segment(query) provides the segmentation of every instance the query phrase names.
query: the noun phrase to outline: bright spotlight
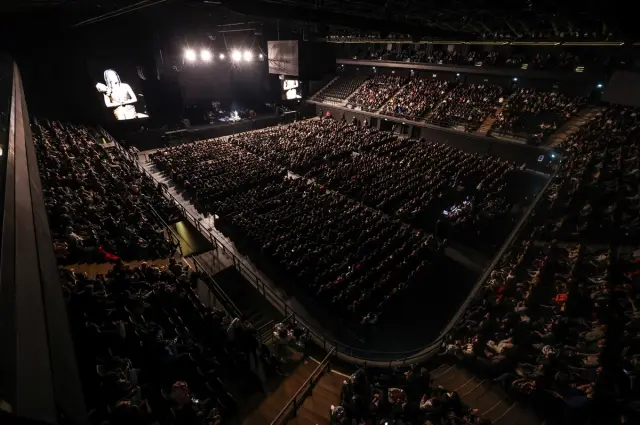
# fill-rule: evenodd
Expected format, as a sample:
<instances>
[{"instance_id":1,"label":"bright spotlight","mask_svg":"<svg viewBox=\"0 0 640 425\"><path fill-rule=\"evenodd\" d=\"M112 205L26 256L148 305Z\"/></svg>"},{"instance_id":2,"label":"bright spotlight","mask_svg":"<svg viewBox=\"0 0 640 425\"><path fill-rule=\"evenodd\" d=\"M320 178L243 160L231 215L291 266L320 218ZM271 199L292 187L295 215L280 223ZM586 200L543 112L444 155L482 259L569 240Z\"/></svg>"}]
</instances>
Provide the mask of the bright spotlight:
<instances>
[{"instance_id":1,"label":"bright spotlight","mask_svg":"<svg viewBox=\"0 0 640 425\"><path fill-rule=\"evenodd\" d=\"M206 49L202 49L200 53L201 60L204 62L209 62L212 60L213 56L210 50Z\"/></svg>"},{"instance_id":2,"label":"bright spotlight","mask_svg":"<svg viewBox=\"0 0 640 425\"><path fill-rule=\"evenodd\" d=\"M259 55L259 59L262 60L264 59L264 56L261 52Z\"/></svg>"},{"instance_id":3,"label":"bright spotlight","mask_svg":"<svg viewBox=\"0 0 640 425\"><path fill-rule=\"evenodd\" d=\"M244 60L248 62L253 60L253 53L251 51L247 50L248 51L245 51L243 55L244 59Z\"/></svg>"},{"instance_id":4,"label":"bright spotlight","mask_svg":"<svg viewBox=\"0 0 640 425\"><path fill-rule=\"evenodd\" d=\"M192 49L186 49L184 53L184 57L187 61L192 62L196 60L197 56L196 52Z\"/></svg>"},{"instance_id":5,"label":"bright spotlight","mask_svg":"<svg viewBox=\"0 0 640 425\"><path fill-rule=\"evenodd\" d=\"M599 83L597 84L597 88L599 88L599 89L603 87L603 84Z\"/></svg>"},{"instance_id":6,"label":"bright spotlight","mask_svg":"<svg viewBox=\"0 0 640 425\"><path fill-rule=\"evenodd\" d=\"M513 79L514 82L519 80L518 79L517 77L513 77Z\"/></svg>"},{"instance_id":7,"label":"bright spotlight","mask_svg":"<svg viewBox=\"0 0 640 425\"><path fill-rule=\"evenodd\" d=\"M219 56L220 60L224 60L225 59L225 55L222 53L221 52Z\"/></svg>"},{"instance_id":8,"label":"bright spotlight","mask_svg":"<svg viewBox=\"0 0 640 425\"><path fill-rule=\"evenodd\" d=\"M241 60L242 56L241 52L237 50L234 50L231 54L231 59L235 62L237 62Z\"/></svg>"}]
</instances>

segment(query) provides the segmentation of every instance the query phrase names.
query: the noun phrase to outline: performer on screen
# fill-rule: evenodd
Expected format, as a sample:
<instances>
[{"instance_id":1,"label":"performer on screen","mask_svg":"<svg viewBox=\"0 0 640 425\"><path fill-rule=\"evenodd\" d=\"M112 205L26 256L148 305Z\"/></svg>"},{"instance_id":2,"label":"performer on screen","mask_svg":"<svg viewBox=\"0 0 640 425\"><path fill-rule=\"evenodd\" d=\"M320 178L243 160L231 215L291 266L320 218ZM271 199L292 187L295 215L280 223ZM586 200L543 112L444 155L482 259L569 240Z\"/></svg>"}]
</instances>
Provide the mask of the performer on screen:
<instances>
[{"instance_id":1,"label":"performer on screen","mask_svg":"<svg viewBox=\"0 0 640 425\"><path fill-rule=\"evenodd\" d=\"M104 78L106 85L101 83L97 83L96 87L99 92L103 94L105 103L108 108L113 108L114 117L118 120L126 120L138 118L145 118L149 115L137 112L134 105L138 100L130 85L121 82L119 75L114 70L108 69L104 71Z\"/></svg>"}]
</instances>

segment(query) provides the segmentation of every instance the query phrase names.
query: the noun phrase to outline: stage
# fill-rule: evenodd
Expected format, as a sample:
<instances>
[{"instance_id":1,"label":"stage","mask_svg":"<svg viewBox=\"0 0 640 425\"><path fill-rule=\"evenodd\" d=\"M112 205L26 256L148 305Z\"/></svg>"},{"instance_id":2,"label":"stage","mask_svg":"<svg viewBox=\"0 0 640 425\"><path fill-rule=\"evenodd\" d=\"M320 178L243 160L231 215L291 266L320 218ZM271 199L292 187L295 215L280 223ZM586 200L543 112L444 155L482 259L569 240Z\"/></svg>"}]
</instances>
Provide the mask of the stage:
<instances>
[{"instance_id":1,"label":"stage","mask_svg":"<svg viewBox=\"0 0 640 425\"><path fill-rule=\"evenodd\" d=\"M134 146L142 151L160 148L173 144L226 136L282 124L290 123L298 119L306 118L306 116L298 116L297 112L291 111L281 115L267 114L250 119L246 119L231 123L225 123L205 124L174 131L154 130L147 130L127 135L121 138L130 146Z\"/></svg>"}]
</instances>

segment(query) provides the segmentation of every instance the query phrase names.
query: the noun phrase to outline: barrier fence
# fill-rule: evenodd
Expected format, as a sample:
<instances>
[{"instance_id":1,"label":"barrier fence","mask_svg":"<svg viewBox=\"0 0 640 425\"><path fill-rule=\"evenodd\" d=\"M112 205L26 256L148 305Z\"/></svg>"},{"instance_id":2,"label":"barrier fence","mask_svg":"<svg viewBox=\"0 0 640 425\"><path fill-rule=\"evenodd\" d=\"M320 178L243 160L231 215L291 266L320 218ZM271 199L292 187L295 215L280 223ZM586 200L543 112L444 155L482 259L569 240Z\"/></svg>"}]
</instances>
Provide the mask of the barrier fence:
<instances>
[{"instance_id":1,"label":"barrier fence","mask_svg":"<svg viewBox=\"0 0 640 425\"><path fill-rule=\"evenodd\" d=\"M309 335L316 345L321 346L326 353L335 349L334 355L345 361L356 364L383 367L401 366L426 360L440 350L444 338L458 323L466 309L478 294L480 289L507 250L511 245L531 216L534 209L560 168L556 168L551 176L532 204L516 226L484 272L456 314L436 339L429 346L409 351L399 352L383 352L357 348L342 343L318 330L294 310L277 294L246 264L248 260L237 257L231 248L227 247L225 243L217 238L211 231L203 226L197 217L193 216L168 190L163 191L166 197L173 202L181 211L186 219L221 252L232 259L234 267L273 305L286 317L291 316L301 325L309 331ZM155 180L152 174L139 163L137 153L126 150L101 127L101 132L130 160L137 166L139 170ZM211 277L211 286L216 292L222 302L232 303Z\"/></svg>"},{"instance_id":2,"label":"barrier fence","mask_svg":"<svg viewBox=\"0 0 640 425\"><path fill-rule=\"evenodd\" d=\"M219 286L213 277L209 274L207 270L195 257L191 257L188 261L194 266L195 270L201 274L201 279L207 288L212 299L208 300L210 305L220 304L232 317L239 317L243 314L239 309ZM152 214L157 222L167 230L170 238L176 243L181 257L184 258L181 243L182 237L164 221L163 217L149 204L149 210ZM124 149L120 144L111 139L114 143L115 147L128 158L131 159L131 154ZM184 214L184 208L181 208L181 212Z\"/></svg>"}]
</instances>

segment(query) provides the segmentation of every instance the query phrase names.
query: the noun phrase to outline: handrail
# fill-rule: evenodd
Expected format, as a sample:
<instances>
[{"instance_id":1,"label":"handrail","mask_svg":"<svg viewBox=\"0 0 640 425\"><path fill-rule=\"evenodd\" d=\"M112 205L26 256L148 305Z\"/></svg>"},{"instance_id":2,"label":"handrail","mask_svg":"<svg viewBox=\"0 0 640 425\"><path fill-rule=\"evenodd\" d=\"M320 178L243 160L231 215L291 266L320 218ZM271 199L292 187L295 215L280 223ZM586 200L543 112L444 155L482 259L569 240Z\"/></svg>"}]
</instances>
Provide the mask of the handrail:
<instances>
[{"instance_id":1,"label":"handrail","mask_svg":"<svg viewBox=\"0 0 640 425\"><path fill-rule=\"evenodd\" d=\"M239 317L243 314L239 309L219 286L215 280L206 270L195 257L189 259L196 265L196 271L198 271L205 274L207 279L203 280L205 284L214 297L214 303L216 295L223 306L232 317ZM181 257L183 257L181 247L179 241L184 239L167 224L159 213L150 205L147 206L155 217L159 224L168 230L178 243ZM127 158L132 160L129 153L107 133L106 133L116 148ZM137 164L136 160L133 164Z\"/></svg>"},{"instance_id":2,"label":"handrail","mask_svg":"<svg viewBox=\"0 0 640 425\"><path fill-rule=\"evenodd\" d=\"M272 329L274 325L274 320L270 320L262 326L256 330L256 334L259 341L259 342L263 343L267 340L265 339L272 331Z\"/></svg>"},{"instance_id":3,"label":"handrail","mask_svg":"<svg viewBox=\"0 0 640 425\"><path fill-rule=\"evenodd\" d=\"M287 316L290 312L296 321L308 330L312 340L326 351L335 351L336 355L346 361L358 364L367 364L371 366L400 366L425 360L441 348L441 344L445 337L456 325L492 271L498 263L532 213L541 197L545 192L558 171L556 169L525 214L513 230L481 277L454 316L436 339L430 344L414 350L399 352L382 352L355 348L328 337L322 332L317 330L287 305L285 301L267 285L245 264L245 260L237 257L231 249L227 249L224 242L220 241L212 232L202 227L199 220L195 217L168 191L164 191L165 195L178 206L188 220L206 237L213 243L216 248L221 248L224 253L230 255L236 268L239 272L248 274L248 281L264 296L274 301L272 304ZM140 170L150 177L155 177L127 152L128 156ZM119 144L109 135L109 139L122 149ZM102 129L103 133L109 134Z\"/></svg>"},{"instance_id":4,"label":"handrail","mask_svg":"<svg viewBox=\"0 0 640 425\"><path fill-rule=\"evenodd\" d=\"M306 380L273 420L270 425L284 425L289 418L287 415L287 411L289 407L293 407L293 411L289 412L295 416L300 405L297 399L301 394L305 394L310 389L312 389L315 384L314 380L320 377L325 368L327 368L331 360L336 353L336 349L335 347L330 350L325 357Z\"/></svg>"}]
</instances>

